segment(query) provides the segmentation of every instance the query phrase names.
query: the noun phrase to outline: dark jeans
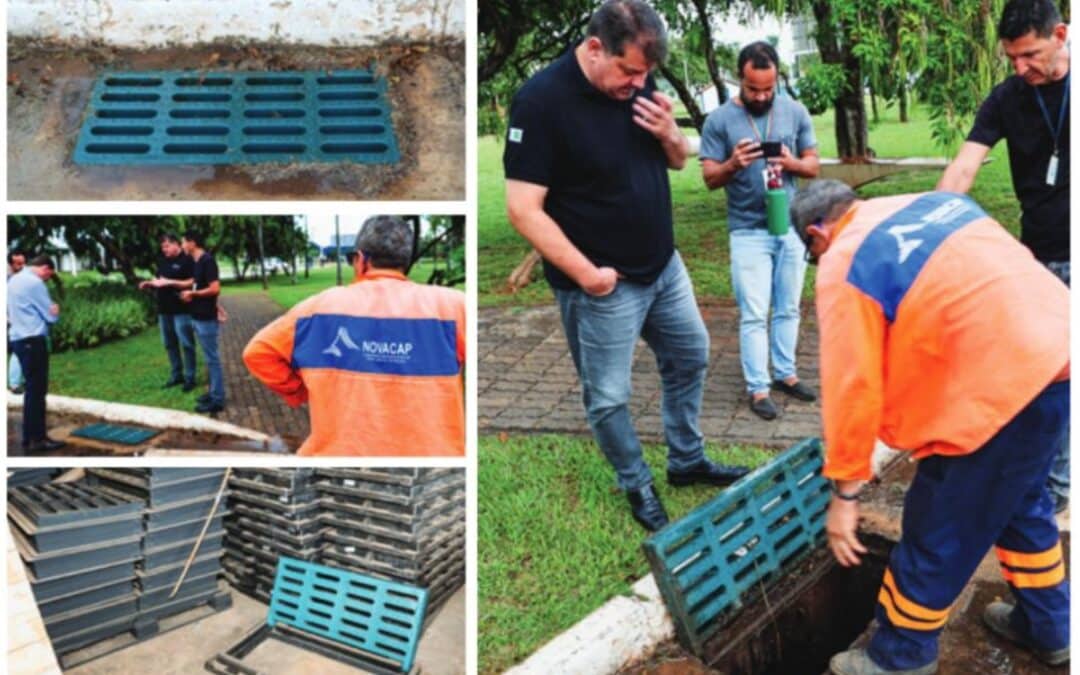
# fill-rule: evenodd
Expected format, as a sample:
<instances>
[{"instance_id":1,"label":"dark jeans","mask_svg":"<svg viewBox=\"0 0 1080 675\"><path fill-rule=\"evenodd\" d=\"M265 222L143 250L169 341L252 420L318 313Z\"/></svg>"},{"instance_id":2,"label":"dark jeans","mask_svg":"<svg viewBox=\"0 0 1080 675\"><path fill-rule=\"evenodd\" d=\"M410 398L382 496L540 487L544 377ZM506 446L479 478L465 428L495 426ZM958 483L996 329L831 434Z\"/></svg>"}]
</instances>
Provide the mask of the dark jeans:
<instances>
[{"instance_id":1,"label":"dark jeans","mask_svg":"<svg viewBox=\"0 0 1080 675\"><path fill-rule=\"evenodd\" d=\"M42 440L46 437L46 398L48 386L48 354L45 336L36 336L19 340L12 341L11 345L13 352L19 360L25 380L22 441L23 445Z\"/></svg>"},{"instance_id":2,"label":"dark jeans","mask_svg":"<svg viewBox=\"0 0 1080 675\"><path fill-rule=\"evenodd\" d=\"M182 380L189 385L195 382L196 358L194 329L190 315L186 314L178 314L174 315L160 314L158 318L163 341L170 363L170 381L177 382Z\"/></svg>"},{"instance_id":3,"label":"dark jeans","mask_svg":"<svg viewBox=\"0 0 1080 675\"><path fill-rule=\"evenodd\" d=\"M1070 434L1067 430L1062 443L1049 475L1048 487L1056 503L1069 499L1070 489ZM1070 261L1044 262L1045 266L1068 286L1070 286Z\"/></svg>"}]
</instances>

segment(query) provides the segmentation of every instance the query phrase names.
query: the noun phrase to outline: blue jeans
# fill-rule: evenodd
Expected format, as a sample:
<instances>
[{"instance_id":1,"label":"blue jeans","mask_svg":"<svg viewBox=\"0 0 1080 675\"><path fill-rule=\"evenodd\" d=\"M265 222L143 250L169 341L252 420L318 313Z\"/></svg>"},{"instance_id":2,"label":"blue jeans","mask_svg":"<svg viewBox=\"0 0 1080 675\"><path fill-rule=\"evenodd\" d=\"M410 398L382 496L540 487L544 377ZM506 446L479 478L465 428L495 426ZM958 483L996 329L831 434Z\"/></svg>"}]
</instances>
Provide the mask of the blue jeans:
<instances>
[{"instance_id":1,"label":"blue jeans","mask_svg":"<svg viewBox=\"0 0 1080 675\"><path fill-rule=\"evenodd\" d=\"M730 232L730 248L732 283L740 314L740 354L743 373L749 394L767 392L771 386L767 364L771 355L774 379L781 380L796 375L796 350L800 318L800 302L806 268L804 257L805 248L793 229L783 236L773 236L763 229L743 229ZM771 305L772 309L770 332L765 328Z\"/></svg>"},{"instance_id":2,"label":"blue jeans","mask_svg":"<svg viewBox=\"0 0 1080 675\"><path fill-rule=\"evenodd\" d=\"M1052 496L1057 503L1063 500L1068 500L1070 491L1070 435L1067 427L1062 446L1052 466L1047 484ZM1055 262L1045 262L1044 265L1067 285L1071 287L1070 280L1070 261L1057 261Z\"/></svg>"},{"instance_id":3,"label":"blue jeans","mask_svg":"<svg viewBox=\"0 0 1080 675\"><path fill-rule=\"evenodd\" d=\"M620 280L610 296L593 297L580 290L555 290L570 351L581 381L587 418L599 446L617 474L619 487L634 491L652 483L652 476L646 462L627 407L631 394L631 372L634 352L639 336L645 339L656 358L662 381L662 419L668 448L668 470L686 470L704 458L704 442L698 424L709 351L709 337L696 303L690 279L677 251L659 277L650 286Z\"/></svg>"},{"instance_id":4,"label":"blue jeans","mask_svg":"<svg viewBox=\"0 0 1080 675\"><path fill-rule=\"evenodd\" d=\"M190 314L177 314L173 315L159 314L159 327L170 364L170 381L178 382L182 380L189 385L195 382L196 358L194 331Z\"/></svg>"},{"instance_id":5,"label":"blue jeans","mask_svg":"<svg viewBox=\"0 0 1080 675\"><path fill-rule=\"evenodd\" d=\"M218 339L219 335L219 325L217 320L206 320L192 319L194 331L207 363L209 375L209 394L211 404L225 406L225 391L222 366L220 360Z\"/></svg>"}]
</instances>

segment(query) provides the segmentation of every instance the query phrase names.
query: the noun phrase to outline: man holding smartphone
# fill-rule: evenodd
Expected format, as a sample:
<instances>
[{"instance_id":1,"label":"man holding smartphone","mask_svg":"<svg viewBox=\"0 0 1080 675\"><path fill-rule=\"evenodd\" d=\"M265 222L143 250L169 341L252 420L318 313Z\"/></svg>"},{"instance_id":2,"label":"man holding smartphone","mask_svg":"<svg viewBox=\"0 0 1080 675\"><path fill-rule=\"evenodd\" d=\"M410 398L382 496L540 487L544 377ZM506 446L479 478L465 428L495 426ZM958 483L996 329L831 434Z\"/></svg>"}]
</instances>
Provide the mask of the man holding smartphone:
<instances>
[{"instance_id":1,"label":"man holding smartphone","mask_svg":"<svg viewBox=\"0 0 1080 675\"><path fill-rule=\"evenodd\" d=\"M778 411L769 395L772 388L801 401L815 401L816 393L798 379L795 359L800 317L800 301L806 267L803 244L786 222L782 234L769 233L766 214L766 194L770 189L785 190L789 198L796 191L795 177L813 178L819 174L819 158L811 118L803 105L789 98L776 96L778 57L774 47L762 41L745 46L739 55L740 94L709 114L701 133L700 157L704 182L709 189L726 188L732 283L740 315L740 356L751 410L764 420L776 419ZM768 376L771 356L773 378ZM766 325L772 306L771 325Z\"/></svg>"}]
</instances>

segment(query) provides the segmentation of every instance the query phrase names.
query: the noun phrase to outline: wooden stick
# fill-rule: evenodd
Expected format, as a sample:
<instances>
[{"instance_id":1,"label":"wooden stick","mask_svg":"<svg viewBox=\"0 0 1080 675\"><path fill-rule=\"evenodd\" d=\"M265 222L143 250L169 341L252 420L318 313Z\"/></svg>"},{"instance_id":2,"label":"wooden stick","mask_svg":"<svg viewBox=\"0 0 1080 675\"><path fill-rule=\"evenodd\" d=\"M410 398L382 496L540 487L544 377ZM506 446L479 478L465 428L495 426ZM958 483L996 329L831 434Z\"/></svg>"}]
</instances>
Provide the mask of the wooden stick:
<instances>
[{"instance_id":1,"label":"wooden stick","mask_svg":"<svg viewBox=\"0 0 1080 675\"><path fill-rule=\"evenodd\" d=\"M183 568L182 572L170 594L169 599L173 598L177 593L187 574L208 529L215 515L228 483L232 468L228 467L225 472L220 487L213 504L202 529Z\"/></svg>"}]
</instances>

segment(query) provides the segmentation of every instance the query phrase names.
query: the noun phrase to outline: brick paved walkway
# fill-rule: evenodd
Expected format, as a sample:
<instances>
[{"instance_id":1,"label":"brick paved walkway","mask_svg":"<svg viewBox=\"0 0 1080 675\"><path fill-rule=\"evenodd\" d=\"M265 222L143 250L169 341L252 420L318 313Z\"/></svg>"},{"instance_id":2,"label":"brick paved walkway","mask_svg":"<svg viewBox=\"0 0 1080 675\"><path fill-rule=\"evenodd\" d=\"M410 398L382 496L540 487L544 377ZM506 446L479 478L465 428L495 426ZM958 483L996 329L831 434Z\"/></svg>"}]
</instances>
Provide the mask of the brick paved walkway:
<instances>
[{"instance_id":1,"label":"brick paved walkway","mask_svg":"<svg viewBox=\"0 0 1080 675\"><path fill-rule=\"evenodd\" d=\"M214 416L218 419L267 433L302 441L310 432L307 405L294 409L289 407L276 395L250 375L242 360L243 349L257 331L284 312L280 306L262 293L220 296L220 300L229 316L221 331L221 352L225 381L227 405L224 411ZM199 362L204 369L204 362L200 353Z\"/></svg>"},{"instance_id":2,"label":"brick paved walkway","mask_svg":"<svg viewBox=\"0 0 1080 675\"><path fill-rule=\"evenodd\" d=\"M486 308L479 311L479 348L478 379L480 433L589 433L580 398L580 388L555 305L537 307ZM717 443L743 443L782 448L801 438L820 435L820 404L807 404L776 393L772 395L780 410L780 418L767 423L749 411L739 359L737 310L733 303L717 303L701 307L711 337L710 362L700 423L707 440ZM660 380L651 351L639 340L633 366L631 410L639 435L645 440L662 441L662 425L660 415ZM818 390L816 319L811 305L804 305L797 359L801 379Z\"/></svg>"}]
</instances>

